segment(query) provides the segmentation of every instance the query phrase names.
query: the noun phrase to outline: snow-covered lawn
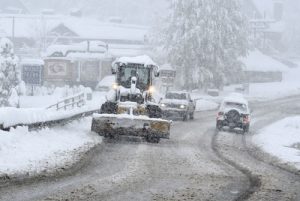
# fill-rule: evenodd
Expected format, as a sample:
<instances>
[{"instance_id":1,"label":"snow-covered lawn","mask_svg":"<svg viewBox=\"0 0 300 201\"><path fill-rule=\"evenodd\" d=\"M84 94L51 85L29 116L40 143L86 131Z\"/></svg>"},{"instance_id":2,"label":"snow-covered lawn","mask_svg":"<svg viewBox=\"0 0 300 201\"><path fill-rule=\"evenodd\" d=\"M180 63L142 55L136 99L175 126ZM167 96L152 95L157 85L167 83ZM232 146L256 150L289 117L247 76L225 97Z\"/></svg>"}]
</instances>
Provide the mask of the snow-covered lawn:
<instances>
[{"instance_id":1,"label":"snow-covered lawn","mask_svg":"<svg viewBox=\"0 0 300 201\"><path fill-rule=\"evenodd\" d=\"M300 83L299 79L300 75L300 67L297 68L289 69L287 70L289 71L284 72L282 82L264 83L250 83L249 92L249 94L244 94L247 99L250 100L258 100L265 101L272 100L280 98L283 98L288 96L300 94ZM234 91L236 87L240 87L240 85L233 85L224 88L224 92L221 93L225 95Z\"/></svg>"},{"instance_id":2,"label":"snow-covered lawn","mask_svg":"<svg viewBox=\"0 0 300 201\"><path fill-rule=\"evenodd\" d=\"M20 96L20 101L19 99L20 107L23 108L45 108L58 102L61 98L58 96L48 95L44 95L46 96Z\"/></svg>"},{"instance_id":3,"label":"snow-covered lawn","mask_svg":"<svg viewBox=\"0 0 300 201\"><path fill-rule=\"evenodd\" d=\"M8 132L0 131L0 176L4 174L13 175L23 175L27 174L34 176L45 172L49 173L54 172L60 169L69 167L77 162L81 158L83 154L102 142L102 138L96 134L90 131L91 123L91 117L89 117L76 122L74 122L61 128L47 129L37 131L29 132L26 127L19 127Z\"/></svg>"},{"instance_id":4,"label":"snow-covered lawn","mask_svg":"<svg viewBox=\"0 0 300 201\"><path fill-rule=\"evenodd\" d=\"M45 108L51 105L55 104L60 101L64 99L63 95L58 93L56 93L52 95L48 95L28 96L21 96L20 99L20 107L23 108ZM104 92L93 92L92 97L93 97L92 100L87 102L88 105L96 105L102 102L105 98L106 93Z\"/></svg>"},{"instance_id":5,"label":"snow-covered lawn","mask_svg":"<svg viewBox=\"0 0 300 201\"><path fill-rule=\"evenodd\" d=\"M300 170L300 116L295 117L290 117L277 122L261 130L259 134L254 136L252 140L256 144L268 153L277 157L284 162L288 162L294 164Z\"/></svg>"}]
</instances>

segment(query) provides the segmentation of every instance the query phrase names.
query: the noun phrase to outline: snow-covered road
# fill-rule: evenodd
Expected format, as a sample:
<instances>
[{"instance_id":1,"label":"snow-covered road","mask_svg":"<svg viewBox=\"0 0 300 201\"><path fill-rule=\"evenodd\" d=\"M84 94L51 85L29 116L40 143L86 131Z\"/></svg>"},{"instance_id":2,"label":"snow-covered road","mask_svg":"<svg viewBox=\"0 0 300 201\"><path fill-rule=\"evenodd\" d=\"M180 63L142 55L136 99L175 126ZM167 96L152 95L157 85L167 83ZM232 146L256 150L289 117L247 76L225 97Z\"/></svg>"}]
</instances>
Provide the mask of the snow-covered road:
<instances>
[{"instance_id":1,"label":"snow-covered road","mask_svg":"<svg viewBox=\"0 0 300 201\"><path fill-rule=\"evenodd\" d=\"M248 198L252 200L300 200L300 176L290 168L282 164L267 155L262 153L251 144L251 139L260 129L273 122L291 115L288 111L295 111L295 102L299 102L299 96L266 103L253 103L254 117L251 133L245 136L235 133L221 132L215 133L215 111L209 112L200 112L196 114L195 120L186 122L177 122L173 125L170 140L162 140L160 144L151 144L141 141L133 142L127 139L120 141L106 141L94 151L94 156L86 166L73 174L53 179L49 178L37 182L20 185L13 185L0 188L0 200L114 200L235 200L242 200Z\"/></svg>"}]
</instances>

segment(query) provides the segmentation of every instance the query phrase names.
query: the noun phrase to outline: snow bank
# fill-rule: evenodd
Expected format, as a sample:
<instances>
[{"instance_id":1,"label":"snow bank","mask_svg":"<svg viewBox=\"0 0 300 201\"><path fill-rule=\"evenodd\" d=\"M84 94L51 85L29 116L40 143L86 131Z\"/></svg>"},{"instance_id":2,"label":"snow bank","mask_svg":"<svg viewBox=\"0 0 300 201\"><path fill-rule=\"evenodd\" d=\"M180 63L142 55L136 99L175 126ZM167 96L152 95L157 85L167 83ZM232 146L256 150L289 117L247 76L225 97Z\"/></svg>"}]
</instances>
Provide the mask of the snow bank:
<instances>
[{"instance_id":1,"label":"snow bank","mask_svg":"<svg viewBox=\"0 0 300 201\"><path fill-rule=\"evenodd\" d=\"M75 108L70 110L61 110L57 111L52 109L38 108L12 108L8 107L4 108L0 108L0 126L1 124L5 127L8 127L16 125L25 124L30 124L43 122L48 121L59 120L72 117L73 116L82 113L100 109L101 105L105 100L103 96L100 98L94 100L96 101L90 102L88 100L87 105L86 105L79 108Z\"/></svg>"},{"instance_id":2,"label":"snow bank","mask_svg":"<svg viewBox=\"0 0 300 201\"><path fill-rule=\"evenodd\" d=\"M259 83L250 84L250 90L249 88L250 93L248 95L244 95L248 98L252 100L270 100L289 96L293 95L297 95L300 94L300 82L295 84L286 82L278 82L274 83L267 83L263 84Z\"/></svg>"},{"instance_id":3,"label":"snow bank","mask_svg":"<svg viewBox=\"0 0 300 201\"><path fill-rule=\"evenodd\" d=\"M90 132L91 118L85 118L78 122L75 122L62 128L50 129L46 129L35 132L29 132L26 127L19 127L8 132L0 131L0 176L4 174L13 175L21 175L25 174L32 175L47 172L55 171L61 168L65 168L73 164L80 159L81 154L85 153L95 146L102 142L102 138L94 133Z\"/></svg>"},{"instance_id":4,"label":"snow bank","mask_svg":"<svg viewBox=\"0 0 300 201\"><path fill-rule=\"evenodd\" d=\"M291 117L284 119L269 126L261 130L259 134L253 137L253 142L259 146L265 151L277 157L284 162L288 162L294 164L300 170L300 146L299 148L300 140L300 116L295 117Z\"/></svg>"}]
</instances>

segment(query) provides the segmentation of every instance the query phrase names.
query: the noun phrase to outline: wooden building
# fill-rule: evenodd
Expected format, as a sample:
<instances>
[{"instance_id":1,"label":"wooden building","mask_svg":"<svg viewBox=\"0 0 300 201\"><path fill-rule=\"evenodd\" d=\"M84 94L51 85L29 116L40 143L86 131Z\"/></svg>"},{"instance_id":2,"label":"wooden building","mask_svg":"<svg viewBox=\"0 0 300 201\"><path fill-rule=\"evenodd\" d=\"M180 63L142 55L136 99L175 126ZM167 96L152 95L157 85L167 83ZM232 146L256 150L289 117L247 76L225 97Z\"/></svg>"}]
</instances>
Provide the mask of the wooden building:
<instances>
[{"instance_id":1,"label":"wooden building","mask_svg":"<svg viewBox=\"0 0 300 201\"><path fill-rule=\"evenodd\" d=\"M49 46L48 56L44 58L45 65L44 70L44 84L47 86L55 85L53 86L62 86L67 85L71 86L78 85L83 85L87 87L95 88L98 82L105 76L111 73L111 69L112 57L108 53L106 47L103 42L97 41L91 42L83 42L78 44L72 45L57 45L53 47Z\"/></svg>"},{"instance_id":2,"label":"wooden building","mask_svg":"<svg viewBox=\"0 0 300 201\"><path fill-rule=\"evenodd\" d=\"M287 71L288 67L282 63L276 60L271 57L264 54L258 50L254 50L256 51L251 51L247 57L242 59L242 60L244 64L244 69L245 81L251 83L255 83L274 82L281 82L283 78L283 73Z\"/></svg>"}]
</instances>

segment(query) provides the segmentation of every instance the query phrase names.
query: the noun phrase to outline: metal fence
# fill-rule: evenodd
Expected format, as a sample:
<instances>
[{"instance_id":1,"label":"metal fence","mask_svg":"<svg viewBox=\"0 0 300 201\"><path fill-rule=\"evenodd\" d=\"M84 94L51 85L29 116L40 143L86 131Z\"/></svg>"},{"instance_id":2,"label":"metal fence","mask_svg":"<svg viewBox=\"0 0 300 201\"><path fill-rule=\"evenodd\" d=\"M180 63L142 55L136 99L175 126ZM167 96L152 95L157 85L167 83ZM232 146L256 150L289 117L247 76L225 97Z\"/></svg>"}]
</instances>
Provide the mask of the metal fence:
<instances>
[{"instance_id":1,"label":"metal fence","mask_svg":"<svg viewBox=\"0 0 300 201\"><path fill-rule=\"evenodd\" d=\"M46 108L49 109L56 109L57 111L60 110L65 109L63 110L72 109L75 107L83 107L81 106L85 105L85 96L83 92L81 93L71 97L69 97L63 100L58 102L55 104L48 107Z\"/></svg>"}]
</instances>

